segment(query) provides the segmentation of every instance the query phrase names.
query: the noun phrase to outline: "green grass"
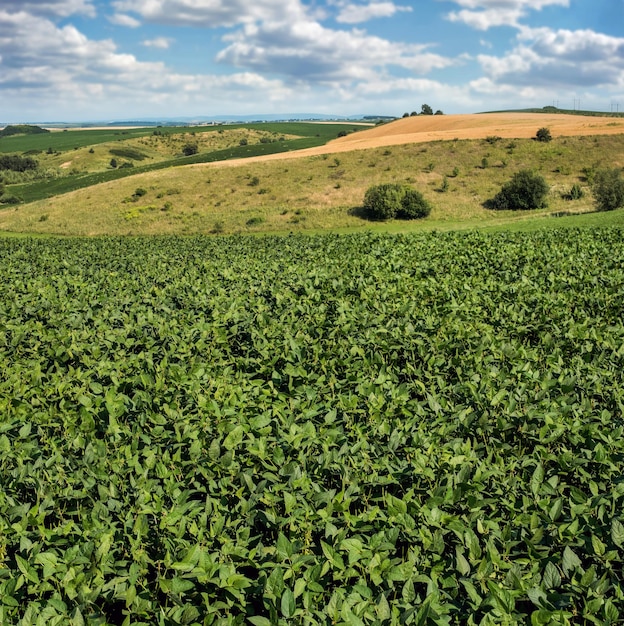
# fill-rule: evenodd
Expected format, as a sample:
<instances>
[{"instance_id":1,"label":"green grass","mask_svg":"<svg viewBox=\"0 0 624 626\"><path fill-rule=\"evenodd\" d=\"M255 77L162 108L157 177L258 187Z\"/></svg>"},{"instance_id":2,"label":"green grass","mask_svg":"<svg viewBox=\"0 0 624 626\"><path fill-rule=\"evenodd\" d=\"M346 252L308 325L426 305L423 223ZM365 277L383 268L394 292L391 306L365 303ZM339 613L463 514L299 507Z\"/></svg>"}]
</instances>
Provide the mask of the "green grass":
<instances>
[{"instance_id":1,"label":"green grass","mask_svg":"<svg viewBox=\"0 0 624 626\"><path fill-rule=\"evenodd\" d=\"M63 152L115 141L124 141L137 138L152 136L155 131L162 132L163 137L192 132L197 134L204 133L217 133L222 130L246 129L297 135L320 140L321 144L335 138L338 132L345 130L350 131L362 128L349 123L320 124L297 122L285 122L283 123L234 124L215 126L179 127L121 129L113 128L102 130L79 130L57 131L40 135L22 135L0 138L0 153L21 153L32 150L44 152L49 148Z\"/></svg>"},{"instance_id":2,"label":"green grass","mask_svg":"<svg viewBox=\"0 0 624 626\"><path fill-rule=\"evenodd\" d=\"M377 230L395 232L491 227L533 228L526 223L571 220L611 220L615 217L550 217L554 214L592 212L593 204L588 178L597 167L624 166L624 135L558 138L545 145L531 140L469 141L442 141L281 160L224 166L198 163L192 167L167 167L167 162L86 176L82 183L86 188L45 200L0 210L0 229L65 234L121 234L264 233ZM422 221L373 224L360 218L359 209L369 185L385 183L406 183L421 191L433 207L431 215ZM486 210L483 206L517 170L528 168L539 171L550 186L547 209L523 212ZM219 158L284 147L281 142L236 148L209 158ZM570 201L563 198L573 184L579 184L585 193L582 199ZM136 187L144 188L148 194L137 203L131 201ZM67 180L57 179L47 193L53 194L61 191ZM202 160L205 154L174 161L178 163ZM445 176L448 184L443 192ZM92 185L108 179L108 183Z\"/></svg>"},{"instance_id":3,"label":"green grass","mask_svg":"<svg viewBox=\"0 0 624 626\"><path fill-rule=\"evenodd\" d=\"M358 127L346 124L276 123L263 124L229 125L222 127L207 127L162 129L163 137L190 134L228 132L239 129L286 135L299 137L271 143L258 143L201 153L188 157L165 158L154 163L135 165L131 168L103 169L94 172L84 171L73 174L69 172L54 178L48 178L11 185L10 191L28 203L98 184L139 174L183 165L213 162L239 158L245 158L319 146L334 138L342 131L356 131ZM152 135L154 129L137 129L125 131L69 131L65 133L49 133L45 137L52 137L54 141L50 146L54 152L69 150L69 158L76 149L108 143L121 134L123 140L109 151L111 156L128 155L138 151L134 148L124 148L124 141ZM23 151L32 150L33 140L41 135L4 138L0 143L0 151L15 152L18 148ZM46 154L34 155L45 163ZM79 136L76 141L68 141L75 135Z\"/></svg>"}]
</instances>

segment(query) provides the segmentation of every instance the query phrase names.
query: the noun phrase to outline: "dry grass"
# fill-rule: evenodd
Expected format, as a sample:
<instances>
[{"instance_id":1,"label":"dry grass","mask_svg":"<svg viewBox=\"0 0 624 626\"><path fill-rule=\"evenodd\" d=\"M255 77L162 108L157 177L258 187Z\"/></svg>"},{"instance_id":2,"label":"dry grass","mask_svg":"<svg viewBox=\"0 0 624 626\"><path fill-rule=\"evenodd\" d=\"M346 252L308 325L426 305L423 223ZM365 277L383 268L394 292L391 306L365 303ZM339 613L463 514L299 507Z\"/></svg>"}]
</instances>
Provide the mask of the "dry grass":
<instances>
[{"instance_id":1,"label":"dry grass","mask_svg":"<svg viewBox=\"0 0 624 626\"><path fill-rule=\"evenodd\" d=\"M359 138L369 133L389 138L406 136L391 129L422 121L450 124L457 117L477 117L479 121L486 116L450 116L446 119L410 118L343 138L323 149L351 146L351 150L331 154L283 155L273 158L173 168L122 179L25 206L0 210L0 230L86 235L109 234L159 234L265 232L367 228L372 226L357 214L365 192L369 185L385 182L407 182L422 191L435 208L428 219L409 226L396 224L398 228L424 228L466 225L497 224L554 212L585 212L593 209L584 167L624 166L624 134L592 136L558 137L546 145L527 139L506 139L490 125L482 128L483 139L418 142L363 149ZM517 170L529 167L541 172L551 186L548 210L526 214L487 211L483 206ZM587 194L580 200L568 201L561 198L574 183L580 183ZM148 193L138 198L132 196L138 187ZM452 125L452 132L459 134L461 129Z\"/></svg>"}]
</instances>

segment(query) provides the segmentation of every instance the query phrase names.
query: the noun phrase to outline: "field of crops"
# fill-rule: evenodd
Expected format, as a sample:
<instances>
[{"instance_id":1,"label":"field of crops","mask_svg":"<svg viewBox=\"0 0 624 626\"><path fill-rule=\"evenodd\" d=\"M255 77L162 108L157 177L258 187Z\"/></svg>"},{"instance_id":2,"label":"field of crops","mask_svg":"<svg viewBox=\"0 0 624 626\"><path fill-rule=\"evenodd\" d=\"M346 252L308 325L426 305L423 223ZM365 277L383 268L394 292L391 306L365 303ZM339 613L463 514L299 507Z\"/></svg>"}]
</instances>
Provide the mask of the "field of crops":
<instances>
[{"instance_id":1,"label":"field of crops","mask_svg":"<svg viewBox=\"0 0 624 626\"><path fill-rule=\"evenodd\" d=\"M513 624L617 624L624 620L624 230L615 228L504 234L353 235L320 237L0 240L0 624L233 624L270 625Z\"/></svg>"}]
</instances>

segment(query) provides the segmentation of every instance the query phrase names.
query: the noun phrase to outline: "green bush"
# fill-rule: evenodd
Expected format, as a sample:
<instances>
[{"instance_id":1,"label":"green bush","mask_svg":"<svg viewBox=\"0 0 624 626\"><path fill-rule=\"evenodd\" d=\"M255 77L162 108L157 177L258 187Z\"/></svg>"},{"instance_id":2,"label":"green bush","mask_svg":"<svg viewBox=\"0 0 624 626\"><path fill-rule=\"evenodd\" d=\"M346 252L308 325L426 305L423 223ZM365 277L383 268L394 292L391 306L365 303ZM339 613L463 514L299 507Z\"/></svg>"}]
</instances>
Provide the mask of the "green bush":
<instances>
[{"instance_id":1,"label":"green bush","mask_svg":"<svg viewBox=\"0 0 624 626\"><path fill-rule=\"evenodd\" d=\"M511 180L504 184L501 189L495 197L486 203L486 207L498 210L526 210L542 208L546 206L546 196L549 190L549 186L541 175L528 170L522 170L513 175Z\"/></svg>"},{"instance_id":2,"label":"green bush","mask_svg":"<svg viewBox=\"0 0 624 626\"><path fill-rule=\"evenodd\" d=\"M401 200L401 208L397 214L398 219L417 219L427 217L431 211L431 206L425 199L421 193L413 188L405 187L404 190L404 194Z\"/></svg>"},{"instance_id":3,"label":"green bush","mask_svg":"<svg viewBox=\"0 0 624 626\"><path fill-rule=\"evenodd\" d=\"M365 194L363 206L367 217L374 220L386 220L395 218L402 208L401 202L405 191L404 186L396 183L387 183L370 187Z\"/></svg>"},{"instance_id":4,"label":"green bush","mask_svg":"<svg viewBox=\"0 0 624 626\"><path fill-rule=\"evenodd\" d=\"M406 185L395 183L386 183L370 187L366 192L363 207L367 218L374 220L386 220L395 218L404 219L415 219L429 215L431 208L420 192Z\"/></svg>"},{"instance_id":5,"label":"green bush","mask_svg":"<svg viewBox=\"0 0 624 626\"><path fill-rule=\"evenodd\" d=\"M624 180L619 169L603 169L596 172L593 179L592 192L594 196L596 207L598 211L607 211L616 209L624 206Z\"/></svg>"},{"instance_id":6,"label":"green bush","mask_svg":"<svg viewBox=\"0 0 624 626\"><path fill-rule=\"evenodd\" d=\"M550 131L547 127L542 127L537 131L536 136L536 140L540 142L549 142L552 140L552 136Z\"/></svg>"},{"instance_id":7,"label":"green bush","mask_svg":"<svg viewBox=\"0 0 624 626\"><path fill-rule=\"evenodd\" d=\"M183 147L182 152L185 156L190 156L194 155L198 153L198 145L195 143L188 143Z\"/></svg>"},{"instance_id":8,"label":"green bush","mask_svg":"<svg viewBox=\"0 0 624 626\"><path fill-rule=\"evenodd\" d=\"M21 197L14 195L4 195L0 196L0 204L12 205L19 204L24 201Z\"/></svg>"}]
</instances>

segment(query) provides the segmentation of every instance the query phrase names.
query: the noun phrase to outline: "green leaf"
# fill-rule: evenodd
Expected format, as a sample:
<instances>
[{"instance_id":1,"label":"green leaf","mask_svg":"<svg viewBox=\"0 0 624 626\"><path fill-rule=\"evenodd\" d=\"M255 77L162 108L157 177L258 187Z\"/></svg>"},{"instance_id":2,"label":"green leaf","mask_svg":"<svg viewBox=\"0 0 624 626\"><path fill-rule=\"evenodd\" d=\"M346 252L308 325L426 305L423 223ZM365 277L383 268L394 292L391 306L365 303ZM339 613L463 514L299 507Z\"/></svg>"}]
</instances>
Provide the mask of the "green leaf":
<instances>
[{"instance_id":1,"label":"green leaf","mask_svg":"<svg viewBox=\"0 0 624 626\"><path fill-rule=\"evenodd\" d=\"M288 588L286 588L283 593L281 599L281 610L282 614L285 618L289 618L294 616L296 607L296 601L293 592Z\"/></svg>"},{"instance_id":2,"label":"green leaf","mask_svg":"<svg viewBox=\"0 0 624 626\"><path fill-rule=\"evenodd\" d=\"M532 475L530 485L531 491L536 498L544 479L544 469L541 463L538 463Z\"/></svg>"},{"instance_id":3,"label":"green leaf","mask_svg":"<svg viewBox=\"0 0 624 626\"><path fill-rule=\"evenodd\" d=\"M606 548L605 544L595 535L592 535L591 540L595 555L602 556L605 554Z\"/></svg>"},{"instance_id":4,"label":"green leaf","mask_svg":"<svg viewBox=\"0 0 624 626\"><path fill-rule=\"evenodd\" d=\"M344 570L344 562L341 555L337 553L335 549L330 545L323 541L321 541L321 547L323 552L335 569Z\"/></svg>"},{"instance_id":5,"label":"green leaf","mask_svg":"<svg viewBox=\"0 0 624 626\"><path fill-rule=\"evenodd\" d=\"M25 578L34 583L37 584L40 582L39 577L36 571L22 556L16 555L15 557L19 570L24 574Z\"/></svg>"},{"instance_id":6,"label":"green leaf","mask_svg":"<svg viewBox=\"0 0 624 626\"><path fill-rule=\"evenodd\" d=\"M243 426L239 424L228 434L224 441L223 446L228 450L232 450L238 446L243 440L245 434L245 430Z\"/></svg>"},{"instance_id":7,"label":"green leaf","mask_svg":"<svg viewBox=\"0 0 624 626\"><path fill-rule=\"evenodd\" d=\"M247 617L247 621L248 621L255 626L272 626L272 623L268 618L260 616L250 616L252 617Z\"/></svg>"},{"instance_id":8,"label":"green leaf","mask_svg":"<svg viewBox=\"0 0 624 626\"><path fill-rule=\"evenodd\" d=\"M613 519L611 526L611 536L612 540L616 546L620 548L624 548L624 525L618 519Z\"/></svg>"},{"instance_id":9,"label":"green leaf","mask_svg":"<svg viewBox=\"0 0 624 626\"><path fill-rule=\"evenodd\" d=\"M562 565L563 569L568 575L576 569L581 567L582 563L576 554L567 546L564 551L563 556Z\"/></svg>"},{"instance_id":10,"label":"green leaf","mask_svg":"<svg viewBox=\"0 0 624 626\"><path fill-rule=\"evenodd\" d=\"M376 605L376 615L379 620L385 620L390 619L392 615L390 606L385 595L382 592Z\"/></svg>"},{"instance_id":11,"label":"green leaf","mask_svg":"<svg viewBox=\"0 0 624 626\"><path fill-rule=\"evenodd\" d=\"M556 567L552 562L548 562L545 569L542 581L544 586L547 590L560 588L561 583L561 577Z\"/></svg>"}]
</instances>

